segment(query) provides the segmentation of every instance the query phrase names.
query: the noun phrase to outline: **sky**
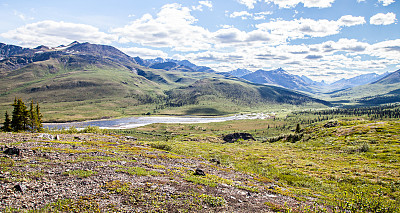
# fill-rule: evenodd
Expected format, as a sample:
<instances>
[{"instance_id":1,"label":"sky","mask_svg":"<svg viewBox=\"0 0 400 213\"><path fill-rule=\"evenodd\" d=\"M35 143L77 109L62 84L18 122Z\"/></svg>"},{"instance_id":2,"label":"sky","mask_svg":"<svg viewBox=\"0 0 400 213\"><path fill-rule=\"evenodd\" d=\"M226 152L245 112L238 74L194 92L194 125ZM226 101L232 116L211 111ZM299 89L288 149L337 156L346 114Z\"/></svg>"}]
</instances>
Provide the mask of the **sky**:
<instances>
[{"instance_id":1,"label":"sky","mask_svg":"<svg viewBox=\"0 0 400 213\"><path fill-rule=\"evenodd\" d=\"M272 70L281 67L292 74L303 75L317 81L323 80L330 82L363 74L392 72L400 69L400 0L172 0L70 0L66 1L56 0L0 0L0 42L27 47L35 47L41 45L52 47L69 44L75 41L111 45L131 56L149 59L158 57L182 60L186 59L197 65L208 66L217 71L225 72L240 68L255 71L259 69Z\"/></svg>"}]
</instances>

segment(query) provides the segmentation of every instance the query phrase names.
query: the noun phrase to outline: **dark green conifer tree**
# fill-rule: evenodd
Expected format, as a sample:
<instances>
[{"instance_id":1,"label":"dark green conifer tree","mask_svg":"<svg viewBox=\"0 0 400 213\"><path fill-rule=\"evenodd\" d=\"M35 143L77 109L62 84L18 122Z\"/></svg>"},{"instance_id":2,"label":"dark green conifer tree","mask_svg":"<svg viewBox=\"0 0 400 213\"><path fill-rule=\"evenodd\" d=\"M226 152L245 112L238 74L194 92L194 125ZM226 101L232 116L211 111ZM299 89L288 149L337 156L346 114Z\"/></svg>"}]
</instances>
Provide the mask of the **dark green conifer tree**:
<instances>
[{"instance_id":1,"label":"dark green conifer tree","mask_svg":"<svg viewBox=\"0 0 400 213\"><path fill-rule=\"evenodd\" d=\"M39 132L43 130L42 117L43 117L41 113L40 112L40 108L38 103L37 103L35 112L36 116L35 114L36 120L36 130Z\"/></svg>"},{"instance_id":2,"label":"dark green conifer tree","mask_svg":"<svg viewBox=\"0 0 400 213\"><path fill-rule=\"evenodd\" d=\"M5 113L5 120L3 124L2 130L5 132L9 132L12 131L11 125L11 121L7 111Z\"/></svg>"},{"instance_id":3,"label":"dark green conifer tree","mask_svg":"<svg viewBox=\"0 0 400 213\"><path fill-rule=\"evenodd\" d=\"M296 126L295 132L298 133L300 133L301 129L299 122Z\"/></svg>"},{"instance_id":4,"label":"dark green conifer tree","mask_svg":"<svg viewBox=\"0 0 400 213\"><path fill-rule=\"evenodd\" d=\"M37 130L37 122L38 120L37 115L35 111L35 108L33 104L33 99L30 104L29 115L29 125L32 132L33 130L33 132Z\"/></svg>"},{"instance_id":5,"label":"dark green conifer tree","mask_svg":"<svg viewBox=\"0 0 400 213\"><path fill-rule=\"evenodd\" d=\"M21 99L17 99L15 98L14 102L12 105L14 108L12 116L11 127L13 131L22 131L27 130L29 124L27 107L26 107L24 103Z\"/></svg>"}]
</instances>

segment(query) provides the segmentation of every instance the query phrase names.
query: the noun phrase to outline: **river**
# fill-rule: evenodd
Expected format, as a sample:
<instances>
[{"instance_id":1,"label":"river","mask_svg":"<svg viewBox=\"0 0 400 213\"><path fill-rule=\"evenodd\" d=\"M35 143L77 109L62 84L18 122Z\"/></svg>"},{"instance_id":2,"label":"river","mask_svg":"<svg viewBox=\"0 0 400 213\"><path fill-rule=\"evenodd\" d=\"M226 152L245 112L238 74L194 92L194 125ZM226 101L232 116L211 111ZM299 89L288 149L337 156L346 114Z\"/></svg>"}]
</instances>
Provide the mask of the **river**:
<instances>
[{"instance_id":1,"label":"river","mask_svg":"<svg viewBox=\"0 0 400 213\"><path fill-rule=\"evenodd\" d=\"M99 120L79 122L59 123L47 123L43 126L50 129L55 128L59 129L62 128L68 128L72 126L79 128L83 128L87 126L97 126L103 129L127 129L134 128L151 124L156 123L203 123L220 122L233 120L254 119L267 119L272 117L268 114L259 113L255 114L243 114L226 117L211 117L189 116L172 116L158 117L154 116L138 117L130 117L117 119L105 120Z\"/></svg>"}]
</instances>

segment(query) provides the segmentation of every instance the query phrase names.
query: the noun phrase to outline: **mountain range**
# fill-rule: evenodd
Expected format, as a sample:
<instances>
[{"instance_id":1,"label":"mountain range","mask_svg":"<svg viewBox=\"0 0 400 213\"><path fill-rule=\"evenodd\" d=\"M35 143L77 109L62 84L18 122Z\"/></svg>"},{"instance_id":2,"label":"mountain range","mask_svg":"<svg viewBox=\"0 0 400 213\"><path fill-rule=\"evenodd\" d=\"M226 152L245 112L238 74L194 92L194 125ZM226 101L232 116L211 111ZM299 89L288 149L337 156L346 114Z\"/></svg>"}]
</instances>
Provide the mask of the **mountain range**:
<instances>
[{"instance_id":1,"label":"mountain range","mask_svg":"<svg viewBox=\"0 0 400 213\"><path fill-rule=\"evenodd\" d=\"M285 104L294 105L313 103L323 105L329 105L329 103L309 96L303 93L275 86L256 84L233 76L227 73L219 73L208 67L198 66L186 60L182 61L158 58L151 60L131 57L111 46L74 42L68 45L53 48L42 46L30 49L11 45L0 44L0 113L11 110L11 104L16 96L28 101L33 100L41 103L45 117L48 121L84 120L97 118L125 116L145 113L172 114L221 115L240 112L251 108Z\"/></svg>"},{"instance_id":2,"label":"mountain range","mask_svg":"<svg viewBox=\"0 0 400 213\"><path fill-rule=\"evenodd\" d=\"M371 83L383 78L389 74L388 72L380 75L373 73L367 74L363 74L352 78L346 79L342 79L329 84L324 82L325 81L319 82L315 81L305 76L300 76L291 74L279 67L278 69L266 71L264 70L259 70L252 72L246 69L239 69L228 72L232 75L249 81L255 83L281 86L290 89L313 93L328 93L332 92L346 89Z\"/></svg>"}]
</instances>

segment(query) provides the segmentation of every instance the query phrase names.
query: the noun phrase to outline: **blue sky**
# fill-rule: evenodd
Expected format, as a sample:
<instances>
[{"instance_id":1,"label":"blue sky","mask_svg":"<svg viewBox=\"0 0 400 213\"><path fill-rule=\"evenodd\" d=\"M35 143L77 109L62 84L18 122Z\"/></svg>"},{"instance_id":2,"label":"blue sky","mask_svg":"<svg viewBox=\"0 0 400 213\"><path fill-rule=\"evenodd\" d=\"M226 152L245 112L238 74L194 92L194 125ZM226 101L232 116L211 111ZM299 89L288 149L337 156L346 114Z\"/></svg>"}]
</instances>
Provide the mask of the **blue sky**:
<instances>
[{"instance_id":1,"label":"blue sky","mask_svg":"<svg viewBox=\"0 0 400 213\"><path fill-rule=\"evenodd\" d=\"M270 70L281 67L293 74L305 75L315 80L331 81L367 73L381 73L400 69L400 28L399 24L400 4L399 0L196 0L178 0L174 1L160 0L115 0L111 1L99 0L70 0L66 1L52 0L0 0L0 42L28 47L43 45L54 47L76 41L112 45L132 56L139 56L143 58L153 58L158 57L180 59L187 59L198 65L210 66L218 71L228 71L239 68L244 68L254 71L260 69Z\"/></svg>"}]
</instances>

